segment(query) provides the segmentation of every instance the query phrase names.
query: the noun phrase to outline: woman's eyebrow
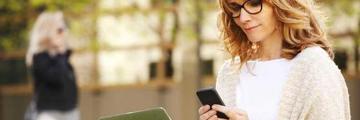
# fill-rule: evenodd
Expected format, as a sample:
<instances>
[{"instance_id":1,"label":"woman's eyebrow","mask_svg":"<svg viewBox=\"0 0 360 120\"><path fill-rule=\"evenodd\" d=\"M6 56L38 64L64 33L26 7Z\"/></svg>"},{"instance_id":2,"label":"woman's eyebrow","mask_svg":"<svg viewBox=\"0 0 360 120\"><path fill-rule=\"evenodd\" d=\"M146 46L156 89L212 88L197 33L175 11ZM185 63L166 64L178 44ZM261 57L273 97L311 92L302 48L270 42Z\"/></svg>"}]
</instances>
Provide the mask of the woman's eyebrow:
<instances>
[{"instance_id":1,"label":"woman's eyebrow","mask_svg":"<svg viewBox=\"0 0 360 120\"><path fill-rule=\"evenodd\" d=\"M246 1L244 0L229 0L228 3L228 4L235 5L241 5Z\"/></svg>"}]
</instances>

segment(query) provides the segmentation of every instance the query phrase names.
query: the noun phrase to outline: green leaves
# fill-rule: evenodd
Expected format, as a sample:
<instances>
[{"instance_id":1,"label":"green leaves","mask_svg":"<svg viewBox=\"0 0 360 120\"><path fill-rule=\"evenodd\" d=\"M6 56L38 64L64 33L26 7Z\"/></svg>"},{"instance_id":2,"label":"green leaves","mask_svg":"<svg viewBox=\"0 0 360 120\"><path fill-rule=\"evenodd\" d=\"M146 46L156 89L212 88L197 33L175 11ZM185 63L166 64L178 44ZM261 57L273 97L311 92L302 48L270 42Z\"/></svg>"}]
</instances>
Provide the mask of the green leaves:
<instances>
[{"instance_id":1,"label":"green leaves","mask_svg":"<svg viewBox=\"0 0 360 120\"><path fill-rule=\"evenodd\" d=\"M319 1L319 2L323 3L328 6L332 8L330 9L334 9L331 11L336 13L334 14L340 13L338 12L343 12L350 15L355 15L353 14L359 13L359 9L358 9L360 6L357 7L353 4L357 1L355 0L323 0Z\"/></svg>"},{"instance_id":2,"label":"green leaves","mask_svg":"<svg viewBox=\"0 0 360 120\"><path fill-rule=\"evenodd\" d=\"M10 51L22 49L26 49L27 45L28 37L28 33L30 30L32 22L36 19L37 15L40 14L41 10L45 9L48 11L55 11L60 10L64 12L65 14L80 15L89 8L88 6L92 5L91 3L98 0L39 0L0 0L0 51Z\"/></svg>"},{"instance_id":3,"label":"green leaves","mask_svg":"<svg viewBox=\"0 0 360 120\"><path fill-rule=\"evenodd\" d=\"M76 0L72 1L62 0L30 0L31 7L32 6L36 8L37 7L46 6L47 10L60 10L72 12L79 12L83 10L91 2L95 0Z\"/></svg>"}]
</instances>

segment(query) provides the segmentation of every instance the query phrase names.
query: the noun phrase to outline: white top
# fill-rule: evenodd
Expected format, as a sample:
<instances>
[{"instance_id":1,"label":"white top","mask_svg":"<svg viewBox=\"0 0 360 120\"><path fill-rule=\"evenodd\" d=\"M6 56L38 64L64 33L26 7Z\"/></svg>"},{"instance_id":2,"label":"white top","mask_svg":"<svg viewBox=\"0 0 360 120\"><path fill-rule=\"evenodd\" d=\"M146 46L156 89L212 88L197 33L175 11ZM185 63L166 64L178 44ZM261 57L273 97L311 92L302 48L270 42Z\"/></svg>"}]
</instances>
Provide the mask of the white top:
<instances>
[{"instance_id":1,"label":"white top","mask_svg":"<svg viewBox=\"0 0 360 120\"><path fill-rule=\"evenodd\" d=\"M291 60L291 68L288 74L288 79L283 87L278 113L278 120L351 120L349 97L348 91L345 80L340 70L325 50L318 46L312 46L304 49ZM225 61L218 72L216 80L216 89L226 106L233 107L237 107L237 93L236 89L239 82L239 78L238 65L241 61L238 56L234 59Z\"/></svg>"},{"instance_id":2,"label":"white top","mask_svg":"<svg viewBox=\"0 0 360 120\"><path fill-rule=\"evenodd\" d=\"M237 90L236 95L237 96L236 101L237 106L241 109L246 111L250 120L276 120L278 112L281 95L283 86L287 80L291 65L291 61L284 58L280 58L282 59L278 59L266 61L247 61L248 65L244 64L241 69L238 85L236 87ZM252 71L252 73L249 72Z\"/></svg>"}]
</instances>

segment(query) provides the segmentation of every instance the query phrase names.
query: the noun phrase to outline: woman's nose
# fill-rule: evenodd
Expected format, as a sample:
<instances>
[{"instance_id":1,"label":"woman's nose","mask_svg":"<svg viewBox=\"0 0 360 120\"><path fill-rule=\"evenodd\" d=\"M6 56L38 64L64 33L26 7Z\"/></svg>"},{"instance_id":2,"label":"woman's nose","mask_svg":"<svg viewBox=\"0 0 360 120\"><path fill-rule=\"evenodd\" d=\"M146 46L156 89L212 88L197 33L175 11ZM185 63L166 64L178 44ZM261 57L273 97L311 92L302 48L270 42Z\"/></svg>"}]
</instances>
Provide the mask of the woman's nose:
<instances>
[{"instance_id":1,"label":"woman's nose","mask_svg":"<svg viewBox=\"0 0 360 120\"><path fill-rule=\"evenodd\" d=\"M244 10L241 10L240 15L238 19L240 19L241 24L242 23L246 23L250 21L251 19L251 15Z\"/></svg>"}]
</instances>

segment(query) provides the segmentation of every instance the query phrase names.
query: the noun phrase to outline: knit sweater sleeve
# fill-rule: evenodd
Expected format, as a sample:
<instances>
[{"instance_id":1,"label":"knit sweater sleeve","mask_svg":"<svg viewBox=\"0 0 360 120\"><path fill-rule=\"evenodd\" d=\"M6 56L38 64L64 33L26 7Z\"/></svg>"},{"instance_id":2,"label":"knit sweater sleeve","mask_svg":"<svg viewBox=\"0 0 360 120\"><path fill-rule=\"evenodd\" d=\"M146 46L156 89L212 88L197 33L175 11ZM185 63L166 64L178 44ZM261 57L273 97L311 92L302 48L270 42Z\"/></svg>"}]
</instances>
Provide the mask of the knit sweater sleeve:
<instances>
[{"instance_id":1,"label":"knit sweater sleeve","mask_svg":"<svg viewBox=\"0 0 360 120\"><path fill-rule=\"evenodd\" d=\"M226 106L235 106L236 104L236 100L234 96L236 95L236 91L235 93L236 87L236 83L238 80L237 75L238 77L238 71L236 68L238 67L236 67L240 61L238 58L233 59L235 60L227 60L222 66L218 73L216 81L216 89L220 96Z\"/></svg>"},{"instance_id":2,"label":"knit sweater sleeve","mask_svg":"<svg viewBox=\"0 0 360 120\"><path fill-rule=\"evenodd\" d=\"M304 105L309 105L309 109L308 115L304 115L306 120L350 120L350 115L349 96L347 87L344 78L336 65L327 55L322 49L321 51L316 51L316 56L312 61L311 68L309 72L312 74L310 78L314 86L308 95L308 103Z\"/></svg>"},{"instance_id":3,"label":"knit sweater sleeve","mask_svg":"<svg viewBox=\"0 0 360 120\"><path fill-rule=\"evenodd\" d=\"M230 66L230 61L228 60L226 61L225 61L219 70L217 74L216 82L216 86L215 86L217 91L219 94L219 95L225 103L227 106L227 100L226 95L227 93L225 89L223 88L227 86L226 83L227 85L225 78L226 80L226 76L225 74L227 73Z\"/></svg>"}]
</instances>

